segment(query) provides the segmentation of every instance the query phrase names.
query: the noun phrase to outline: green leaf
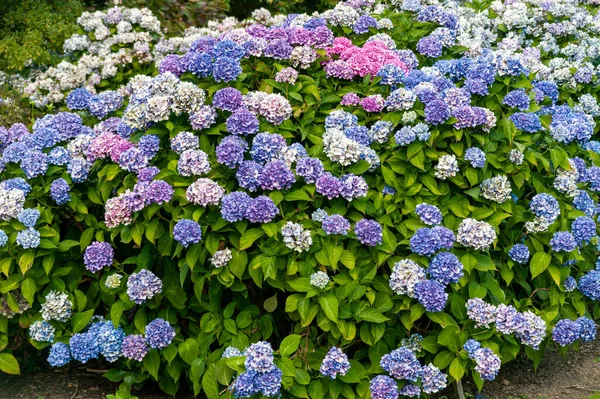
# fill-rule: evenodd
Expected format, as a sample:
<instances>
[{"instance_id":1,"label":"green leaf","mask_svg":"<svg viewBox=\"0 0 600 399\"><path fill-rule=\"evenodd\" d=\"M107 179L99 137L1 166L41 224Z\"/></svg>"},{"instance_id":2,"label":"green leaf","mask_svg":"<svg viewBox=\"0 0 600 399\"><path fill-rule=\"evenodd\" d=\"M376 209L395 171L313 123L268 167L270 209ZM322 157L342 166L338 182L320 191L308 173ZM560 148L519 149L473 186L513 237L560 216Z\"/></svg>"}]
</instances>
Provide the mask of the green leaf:
<instances>
[{"instance_id":1,"label":"green leaf","mask_svg":"<svg viewBox=\"0 0 600 399\"><path fill-rule=\"evenodd\" d=\"M264 302L264 309L271 313L276 310L278 304L277 295L278 294L276 294L271 297L267 298Z\"/></svg>"},{"instance_id":2,"label":"green leaf","mask_svg":"<svg viewBox=\"0 0 600 399\"><path fill-rule=\"evenodd\" d=\"M465 371L465 366L464 362L466 362L460 358L455 358L450 365L449 370L450 375L457 381L461 379L464 375Z\"/></svg>"},{"instance_id":3,"label":"green leaf","mask_svg":"<svg viewBox=\"0 0 600 399\"><path fill-rule=\"evenodd\" d=\"M530 269L532 278L534 278L542 273L547 269L550 264L551 260L551 255L544 252L536 252L533 256L530 262Z\"/></svg>"},{"instance_id":4,"label":"green leaf","mask_svg":"<svg viewBox=\"0 0 600 399\"><path fill-rule=\"evenodd\" d=\"M380 311L374 308L366 308L358 312L358 317L362 318L364 321L376 323L381 323L389 320L389 318L385 317Z\"/></svg>"},{"instance_id":5,"label":"green leaf","mask_svg":"<svg viewBox=\"0 0 600 399\"><path fill-rule=\"evenodd\" d=\"M443 350L437 354L434 360L434 365L440 369L444 369L450 365L452 361L456 358L456 355L452 352L448 350Z\"/></svg>"},{"instance_id":6,"label":"green leaf","mask_svg":"<svg viewBox=\"0 0 600 399\"><path fill-rule=\"evenodd\" d=\"M256 228L247 230L240 239L240 250L244 250L250 248L256 240L260 238L266 234L262 229Z\"/></svg>"},{"instance_id":7,"label":"green leaf","mask_svg":"<svg viewBox=\"0 0 600 399\"><path fill-rule=\"evenodd\" d=\"M0 353L0 370L7 374L18 375L20 374L20 368L18 362L14 356L8 353Z\"/></svg>"},{"instance_id":8,"label":"green leaf","mask_svg":"<svg viewBox=\"0 0 600 399\"><path fill-rule=\"evenodd\" d=\"M326 294L328 295L318 297L318 301L326 316L332 321L336 322L338 321L339 307L339 302L337 298L334 294Z\"/></svg>"},{"instance_id":9,"label":"green leaf","mask_svg":"<svg viewBox=\"0 0 600 399\"><path fill-rule=\"evenodd\" d=\"M202 387L208 399L219 399L219 393L217 381L215 375L215 366L211 365L207 372L204 375L202 379Z\"/></svg>"},{"instance_id":10,"label":"green leaf","mask_svg":"<svg viewBox=\"0 0 600 399\"><path fill-rule=\"evenodd\" d=\"M181 358L187 363L191 365L193 361L197 359L199 354L199 348L198 344L196 340L191 338L188 338L178 346L178 351Z\"/></svg>"},{"instance_id":11,"label":"green leaf","mask_svg":"<svg viewBox=\"0 0 600 399\"><path fill-rule=\"evenodd\" d=\"M146 355L143 360L143 364L146 369L155 380L158 380L158 374L160 363L160 356L158 350L152 348Z\"/></svg>"},{"instance_id":12,"label":"green leaf","mask_svg":"<svg viewBox=\"0 0 600 399\"><path fill-rule=\"evenodd\" d=\"M35 257L35 251L31 250L28 250L23 253L19 259L19 266L22 274L25 275L28 270L30 269L33 264Z\"/></svg>"},{"instance_id":13,"label":"green leaf","mask_svg":"<svg viewBox=\"0 0 600 399\"><path fill-rule=\"evenodd\" d=\"M72 331L74 333L81 331L88 325L92 318L94 313L94 309L90 309L90 310L78 313L73 314L71 319Z\"/></svg>"},{"instance_id":14,"label":"green leaf","mask_svg":"<svg viewBox=\"0 0 600 399\"><path fill-rule=\"evenodd\" d=\"M21 284L21 290L24 297L26 299L29 304L33 304L34 299L36 291L36 285L35 281L31 278L26 278Z\"/></svg>"},{"instance_id":15,"label":"green leaf","mask_svg":"<svg viewBox=\"0 0 600 399\"><path fill-rule=\"evenodd\" d=\"M301 340L301 336L296 334L292 334L283 339L280 345L279 352L282 357L287 357L295 352L298 348Z\"/></svg>"},{"instance_id":16,"label":"green leaf","mask_svg":"<svg viewBox=\"0 0 600 399\"><path fill-rule=\"evenodd\" d=\"M125 303L121 300L119 300L113 304L111 308L111 322L112 320L114 326L116 327L118 326L122 316L125 305Z\"/></svg>"}]
</instances>

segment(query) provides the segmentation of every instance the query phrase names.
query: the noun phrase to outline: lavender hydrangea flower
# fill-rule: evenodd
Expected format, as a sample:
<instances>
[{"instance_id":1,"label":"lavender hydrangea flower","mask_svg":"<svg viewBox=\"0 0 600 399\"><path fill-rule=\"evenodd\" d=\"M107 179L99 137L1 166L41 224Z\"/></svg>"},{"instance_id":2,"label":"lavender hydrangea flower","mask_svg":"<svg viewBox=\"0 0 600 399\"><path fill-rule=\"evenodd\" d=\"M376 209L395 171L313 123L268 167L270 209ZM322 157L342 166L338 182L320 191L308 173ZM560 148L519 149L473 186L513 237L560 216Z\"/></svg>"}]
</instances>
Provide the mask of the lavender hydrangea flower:
<instances>
[{"instance_id":1,"label":"lavender hydrangea flower","mask_svg":"<svg viewBox=\"0 0 600 399\"><path fill-rule=\"evenodd\" d=\"M256 133L259 131L259 121L255 114L243 108L238 108L232 115L227 118L226 124L227 130L231 133L235 135L248 135Z\"/></svg>"},{"instance_id":2,"label":"lavender hydrangea flower","mask_svg":"<svg viewBox=\"0 0 600 399\"><path fill-rule=\"evenodd\" d=\"M322 227L326 234L330 235L333 234L337 234L346 235L348 231L349 231L351 227L349 221L341 215L335 214L326 217L322 223Z\"/></svg>"},{"instance_id":3,"label":"lavender hydrangea flower","mask_svg":"<svg viewBox=\"0 0 600 399\"><path fill-rule=\"evenodd\" d=\"M374 399L398 399L399 393L397 384L395 380L387 376L383 375L379 375L372 379L370 383L370 387L371 397Z\"/></svg>"},{"instance_id":4,"label":"lavender hydrangea flower","mask_svg":"<svg viewBox=\"0 0 600 399\"><path fill-rule=\"evenodd\" d=\"M320 367L320 373L332 379L336 379L337 375L345 376L351 366L350 365L347 355L342 352L342 350L334 346L329 350L322 363Z\"/></svg>"},{"instance_id":5,"label":"lavender hydrangea flower","mask_svg":"<svg viewBox=\"0 0 600 399\"><path fill-rule=\"evenodd\" d=\"M151 322L146 326L145 332L145 336L148 344L151 348L160 349L167 347L172 341L176 334L175 330L168 322L161 318L157 318Z\"/></svg>"},{"instance_id":6,"label":"lavender hydrangea flower","mask_svg":"<svg viewBox=\"0 0 600 399\"><path fill-rule=\"evenodd\" d=\"M480 348L475 351L473 359L476 362L475 371L478 372L483 380L491 381L494 380L500 370L501 362L500 358L489 348Z\"/></svg>"},{"instance_id":7,"label":"lavender hydrangea flower","mask_svg":"<svg viewBox=\"0 0 600 399\"><path fill-rule=\"evenodd\" d=\"M315 183L320 176L324 173L324 164L317 158L305 157L299 159L296 164L296 175L303 177L306 183Z\"/></svg>"},{"instance_id":8,"label":"lavender hydrangea flower","mask_svg":"<svg viewBox=\"0 0 600 399\"><path fill-rule=\"evenodd\" d=\"M22 231L17 234L16 243L25 249L33 248L37 248L40 244L41 240L40 232L32 228L28 228Z\"/></svg>"},{"instance_id":9,"label":"lavender hydrangea flower","mask_svg":"<svg viewBox=\"0 0 600 399\"><path fill-rule=\"evenodd\" d=\"M258 178L258 182L263 190L272 190L289 189L296 182L295 177L292 172L286 164L286 163L280 160L274 160L266 163L262 169Z\"/></svg>"},{"instance_id":10,"label":"lavender hydrangea flower","mask_svg":"<svg viewBox=\"0 0 600 399\"><path fill-rule=\"evenodd\" d=\"M127 294L130 300L134 301L135 303L140 304L154 297L162 292L162 282L158 277L148 270L142 269L137 273L133 273L129 278L127 282Z\"/></svg>"},{"instance_id":11,"label":"lavender hydrangea flower","mask_svg":"<svg viewBox=\"0 0 600 399\"><path fill-rule=\"evenodd\" d=\"M211 179L205 178L201 178L190 185L186 191L186 197L189 202L202 206L213 205L217 205L224 193L224 189Z\"/></svg>"},{"instance_id":12,"label":"lavender hydrangea flower","mask_svg":"<svg viewBox=\"0 0 600 399\"><path fill-rule=\"evenodd\" d=\"M173 235L175 240L181 244L186 248L190 245L200 242L202 235L202 231L200 225L196 222L190 219L182 219L178 221L173 230Z\"/></svg>"},{"instance_id":13,"label":"lavender hydrangea flower","mask_svg":"<svg viewBox=\"0 0 600 399\"><path fill-rule=\"evenodd\" d=\"M86 269L92 272L98 272L103 268L107 266L111 266L113 262L114 258L114 251L112 247L109 243L105 242L94 242L88 246L85 250L84 255L84 262Z\"/></svg>"},{"instance_id":14,"label":"lavender hydrangea flower","mask_svg":"<svg viewBox=\"0 0 600 399\"><path fill-rule=\"evenodd\" d=\"M272 200L268 197L263 195L264 196L259 196L251 200L246 211L246 219L253 223L267 223L271 221L275 216L279 214L279 210Z\"/></svg>"},{"instance_id":15,"label":"lavender hydrangea flower","mask_svg":"<svg viewBox=\"0 0 600 399\"><path fill-rule=\"evenodd\" d=\"M417 381L421 374L421 366L413 351L407 348L402 347L392 351L388 354L383 355L379 365L393 377L400 380Z\"/></svg>"},{"instance_id":16,"label":"lavender hydrangea flower","mask_svg":"<svg viewBox=\"0 0 600 399\"><path fill-rule=\"evenodd\" d=\"M234 168L243 162L245 153L248 149L248 145L242 138L235 136L226 136L219 144L216 149L217 161L218 162L227 166L230 168Z\"/></svg>"},{"instance_id":17,"label":"lavender hydrangea flower","mask_svg":"<svg viewBox=\"0 0 600 399\"><path fill-rule=\"evenodd\" d=\"M422 371L421 384L423 392L428 393L435 393L440 391L447 386L447 375L443 373L436 367L432 363L422 367Z\"/></svg>"},{"instance_id":18,"label":"lavender hydrangea flower","mask_svg":"<svg viewBox=\"0 0 600 399\"><path fill-rule=\"evenodd\" d=\"M475 322L475 326L479 328L488 328L490 324L494 323L496 319L496 314L497 310L496 307L483 301L482 299L478 298L472 298L467 301L466 307L467 309L467 316Z\"/></svg>"},{"instance_id":19,"label":"lavender hydrangea flower","mask_svg":"<svg viewBox=\"0 0 600 399\"><path fill-rule=\"evenodd\" d=\"M334 176L329 172L323 172L316 180L316 192L327 197L329 199L337 198L340 194L342 189L342 182Z\"/></svg>"},{"instance_id":20,"label":"lavender hydrangea flower","mask_svg":"<svg viewBox=\"0 0 600 399\"><path fill-rule=\"evenodd\" d=\"M596 223L591 217L581 216L576 218L573 222L571 226L573 236L578 244L581 245L589 242L596 234Z\"/></svg>"},{"instance_id":21,"label":"lavender hydrangea flower","mask_svg":"<svg viewBox=\"0 0 600 399\"><path fill-rule=\"evenodd\" d=\"M219 90L213 95L213 107L219 109L228 111L233 112L244 106L242 95L240 91L231 87L227 87Z\"/></svg>"},{"instance_id":22,"label":"lavender hydrangea flower","mask_svg":"<svg viewBox=\"0 0 600 399\"><path fill-rule=\"evenodd\" d=\"M148 344L146 339L141 335L132 334L127 336L123 339L121 348L123 356L126 358L134 360L141 362L149 350Z\"/></svg>"}]
</instances>

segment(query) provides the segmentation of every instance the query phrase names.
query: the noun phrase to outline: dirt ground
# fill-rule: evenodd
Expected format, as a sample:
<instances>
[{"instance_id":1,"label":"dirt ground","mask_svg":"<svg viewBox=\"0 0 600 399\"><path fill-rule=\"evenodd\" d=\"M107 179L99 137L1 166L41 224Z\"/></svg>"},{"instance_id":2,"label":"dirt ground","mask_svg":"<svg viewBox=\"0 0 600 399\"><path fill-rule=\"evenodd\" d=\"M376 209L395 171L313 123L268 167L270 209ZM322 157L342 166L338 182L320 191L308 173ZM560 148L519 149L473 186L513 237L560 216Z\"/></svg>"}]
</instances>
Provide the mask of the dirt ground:
<instances>
[{"instance_id":1,"label":"dirt ground","mask_svg":"<svg viewBox=\"0 0 600 399\"><path fill-rule=\"evenodd\" d=\"M596 392L600 392L600 341L581 346L579 353L571 350L566 358L561 357L556 351L550 350L536 372L534 372L531 363L526 360L518 360L504 366L495 381L484 386L483 397L490 399L515 399L519 398L536 399L586 399ZM84 369L69 369L67 370L47 371L21 376L0 375L0 399L104 399L107 395L115 392L117 385L110 382L97 373L89 372ZM141 399L165 399L170 397L160 393L155 386L150 386L141 392L133 392ZM473 384L466 382L464 386L465 392L474 394L476 390ZM442 398L454 399L452 392L446 392ZM190 399L189 396L177 396L182 399Z\"/></svg>"}]
</instances>

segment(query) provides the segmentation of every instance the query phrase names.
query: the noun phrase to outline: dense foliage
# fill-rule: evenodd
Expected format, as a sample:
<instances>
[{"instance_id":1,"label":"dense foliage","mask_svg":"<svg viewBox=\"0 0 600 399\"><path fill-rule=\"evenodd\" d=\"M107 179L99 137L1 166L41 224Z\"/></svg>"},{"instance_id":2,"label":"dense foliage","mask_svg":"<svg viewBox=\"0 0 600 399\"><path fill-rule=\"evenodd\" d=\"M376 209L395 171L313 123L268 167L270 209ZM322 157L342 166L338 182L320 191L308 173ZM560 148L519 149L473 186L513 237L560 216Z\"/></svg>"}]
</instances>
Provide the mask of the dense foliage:
<instances>
[{"instance_id":1,"label":"dense foliage","mask_svg":"<svg viewBox=\"0 0 600 399\"><path fill-rule=\"evenodd\" d=\"M131 388L153 378L167 393L189 390L210 398L264 396L392 399L432 395L467 374L479 387L496 376L501 365L524 353L537 366L549 344L565 348L595 339L600 297L600 271L595 270L598 247L596 222L600 187L600 143L595 141L599 69L591 60L598 59L600 22L593 4L569 2L455 3L350 0L320 14L274 15L260 8L246 22L228 18L185 30L182 37L163 38L160 23L148 10L114 7L103 13L85 13L77 20L86 34L75 35L63 45L73 58L28 81L24 90L36 107L52 111L29 126L18 124L0 130L3 172L0 184L1 258L0 370L17 373L24 340L42 352L53 368L92 361L110 369L105 376L122 383L118 397L128 397Z\"/></svg>"},{"instance_id":2,"label":"dense foliage","mask_svg":"<svg viewBox=\"0 0 600 399\"><path fill-rule=\"evenodd\" d=\"M56 57L61 48L64 41L77 31L75 21L83 9L81 2L77 0L24 0L20 1L2 0L0 4L0 71L11 72L20 71L32 64L50 64Z\"/></svg>"}]
</instances>

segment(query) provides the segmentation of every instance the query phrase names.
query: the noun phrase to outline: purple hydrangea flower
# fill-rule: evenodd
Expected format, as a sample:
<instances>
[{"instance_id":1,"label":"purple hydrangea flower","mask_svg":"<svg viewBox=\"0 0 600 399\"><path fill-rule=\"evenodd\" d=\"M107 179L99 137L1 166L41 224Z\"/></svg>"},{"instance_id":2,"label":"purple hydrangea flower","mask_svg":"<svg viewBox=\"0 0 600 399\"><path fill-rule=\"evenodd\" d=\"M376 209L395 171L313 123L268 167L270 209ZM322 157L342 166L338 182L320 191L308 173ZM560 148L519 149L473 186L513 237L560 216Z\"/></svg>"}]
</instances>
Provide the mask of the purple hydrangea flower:
<instances>
[{"instance_id":1,"label":"purple hydrangea flower","mask_svg":"<svg viewBox=\"0 0 600 399\"><path fill-rule=\"evenodd\" d=\"M415 287L415 296L419 303L425 307L428 312L440 312L445 308L448 297L448 294L444 290L444 286L436 281L430 280L427 280L416 283Z\"/></svg>"},{"instance_id":2,"label":"purple hydrangea flower","mask_svg":"<svg viewBox=\"0 0 600 399\"><path fill-rule=\"evenodd\" d=\"M148 344L145 338L141 335L133 334L134 335L129 335L124 338L121 346L123 357L134 360L141 362L149 350Z\"/></svg>"},{"instance_id":3,"label":"purple hydrangea flower","mask_svg":"<svg viewBox=\"0 0 600 399\"><path fill-rule=\"evenodd\" d=\"M350 224L348 220L342 216L338 214L334 214L326 217L322 223L322 227L326 234L330 235L333 234L337 234L346 235L351 228Z\"/></svg>"},{"instance_id":4,"label":"purple hydrangea flower","mask_svg":"<svg viewBox=\"0 0 600 399\"><path fill-rule=\"evenodd\" d=\"M263 195L264 196L259 196L251 200L246 211L246 217L250 222L257 223L267 223L271 221L275 216L279 214L279 210L272 200L268 197Z\"/></svg>"},{"instance_id":5,"label":"purple hydrangea flower","mask_svg":"<svg viewBox=\"0 0 600 399\"><path fill-rule=\"evenodd\" d=\"M332 379L336 379L337 375L345 376L350 368L350 364L347 356L342 350L334 346L329 350L322 363L320 367L320 373Z\"/></svg>"},{"instance_id":6,"label":"purple hydrangea flower","mask_svg":"<svg viewBox=\"0 0 600 399\"><path fill-rule=\"evenodd\" d=\"M259 121L255 114L243 108L240 108L233 113L226 121L226 126L228 131L233 134L238 135L248 135L256 133L259 131Z\"/></svg>"},{"instance_id":7,"label":"purple hydrangea flower","mask_svg":"<svg viewBox=\"0 0 600 399\"><path fill-rule=\"evenodd\" d=\"M258 182L263 190L274 190L289 189L295 182L295 176L285 162L280 160L272 160L274 161L267 162L262 169L258 178Z\"/></svg>"},{"instance_id":8,"label":"purple hydrangea flower","mask_svg":"<svg viewBox=\"0 0 600 399\"><path fill-rule=\"evenodd\" d=\"M354 231L358 240L363 244L369 246L376 246L382 244L383 238L382 234L383 232L381 225L377 222L373 220L362 219L355 224Z\"/></svg>"},{"instance_id":9,"label":"purple hydrangea flower","mask_svg":"<svg viewBox=\"0 0 600 399\"><path fill-rule=\"evenodd\" d=\"M558 321L552 332L552 337L555 342L562 346L566 346L571 344L575 342L579 337L581 328L577 321L570 320L566 319L563 319Z\"/></svg>"},{"instance_id":10,"label":"purple hydrangea flower","mask_svg":"<svg viewBox=\"0 0 600 399\"><path fill-rule=\"evenodd\" d=\"M114 258L114 251L112 247L109 243L105 242L94 242L88 246L85 250L84 255L84 262L86 269L92 272L96 272L100 271L104 267L111 266L113 262Z\"/></svg>"},{"instance_id":11,"label":"purple hydrangea flower","mask_svg":"<svg viewBox=\"0 0 600 399\"><path fill-rule=\"evenodd\" d=\"M161 349L167 347L172 341L176 334L175 330L168 322L161 318L157 318L151 322L146 326L145 332L145 336L149 346L156 349Z\"/></svg>"},{"instance_id":12,"label":"purple hydrangea flower","mask_svg":"<svg viewBox=\"0 0 600 399\"><path fill-rule=\"evenodd\" d=\"M215 92L213 99L213 107L223 110L234 112L240 108L244 106L243 99L242 95L240 91L234 88L230 87L226 87Z\"/></svg>"},{"instance_id":13,"label":"purple hydrangea flower","mask_svg":"<svg viewBox=\"0 0 600 399\"><path fill-rule=\"evenodd\" d=\"M224 219L230 222L236 222L244 219L246 215L247 210L252 200L252 199L246 192L237 191L226 195L222 197L221 202L221 214Z\"/></svg>"},{"instance_id":14,"label":"purple hydrangea flower","mask_svg":"<svg viewBox=\"0 0 600 399\"><path fill-rule=\"evenodd\" d=\"M577 245L575 239L571 233L564 231L560 231L555 233L550 241L550 245L553 251L558 252L564 251L565 252L570 252L576 249Z\"/></svg>"},{"instance_id":15,"label":"purple hydrangea flower","mask_svg":"<svg viewBox=\"0 0 600 399\"><path fill-rule=\"evenodd\" d=\"M338 197L341 193L342 188L342 184L340 180L334 176L329 172L325 172L319 176L316 180L316 192L327 197L328 199L332 199Z\"/></svg>"},{"instance_id":16,"label":"purple hydrangea flower","mask_svg":"<svg viewBox=\"0 0 600 399\"><path fill-rule=\"evenodd\" d=\"M58 178L52 182L50 189L50 193L51 197L57 205L63 205L69 202L71 198L70 193L70 189L69 185L66 180L62 178Z\"/></svg>"}]
</instances>

